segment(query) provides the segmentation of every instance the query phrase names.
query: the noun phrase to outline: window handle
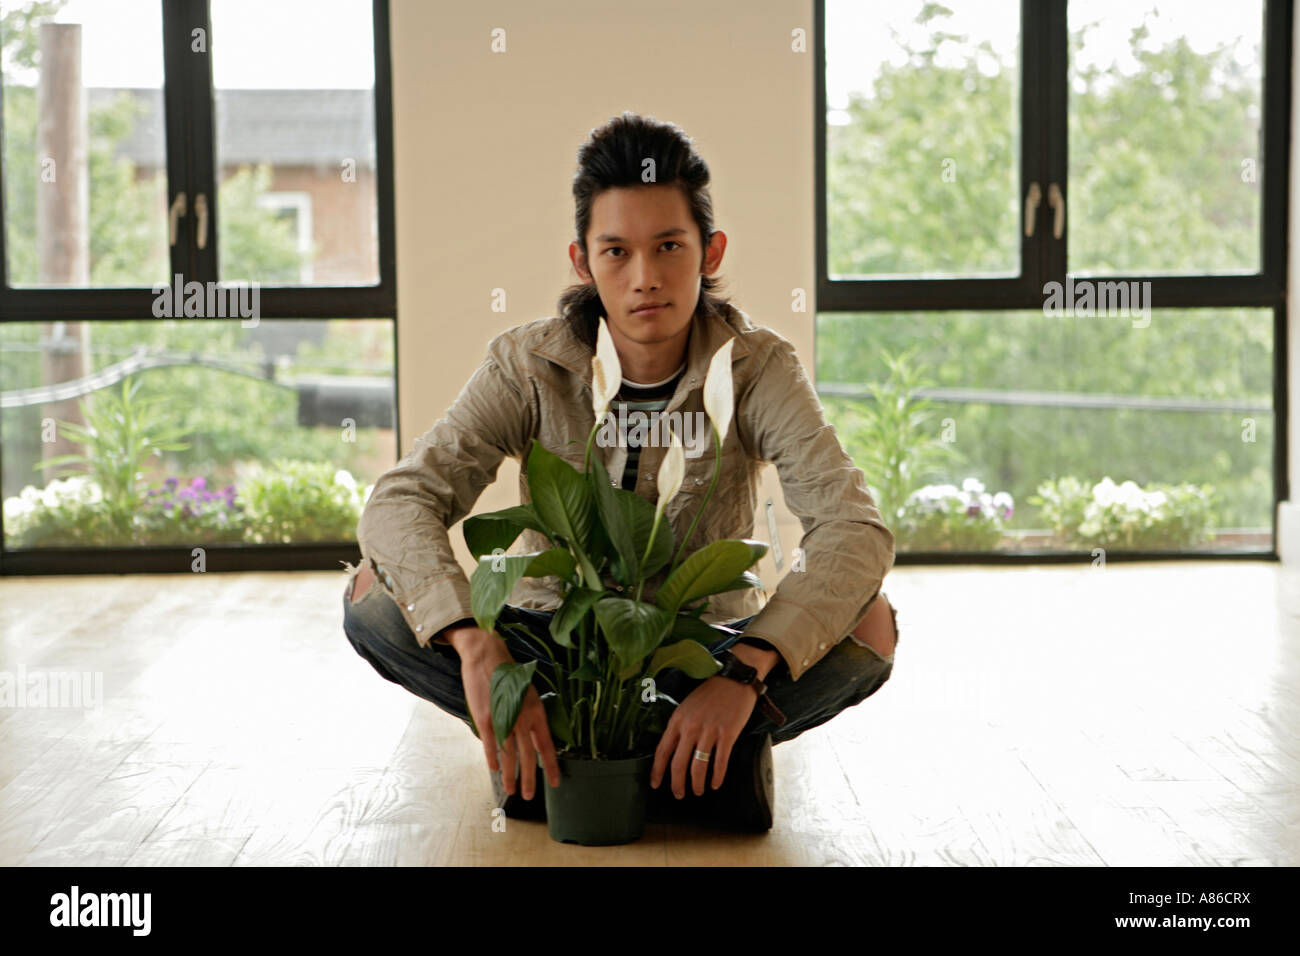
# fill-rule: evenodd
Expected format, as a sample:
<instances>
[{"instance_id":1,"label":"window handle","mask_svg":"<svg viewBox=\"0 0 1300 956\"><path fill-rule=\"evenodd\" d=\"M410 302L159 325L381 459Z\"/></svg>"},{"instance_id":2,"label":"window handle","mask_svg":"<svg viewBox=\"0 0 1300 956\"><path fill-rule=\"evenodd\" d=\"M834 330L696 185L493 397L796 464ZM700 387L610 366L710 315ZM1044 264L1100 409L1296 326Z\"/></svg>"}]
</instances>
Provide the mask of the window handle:
<instances>
[{"instance_id":1,"label":"window handle","mask_svg":"<svg viewBox=\"0 0 1300 956\"><path fill-rule=\"evenodd\" d=\"M1041 189L1036 180L1030 183L1024 203L1024 232L1026 237L1032 237L1034 232L1037 209L1041 201Z\"/></svg>"},{"instance_id":2,"label":"window handle","mask_svg":"<svg viewBox=\"0 0 1300 956\"><path fill-rule=\"evenodd\" d=\"M186 211L186 195L185 191L180 191L176 195L169 209L169 244L174 247L177 242L178 225L179 219Z\"/></svg>"},{"instance_id":3,"label":"window handle","mask_svg":"<svg viewBox=\"0 0 1300 956\"><path fill-rule=\"evenodd\" d=\"M1049 185L1048 197L1049 205L1054 211L1053 236L1056 240L1062 238L1065 218L1065 200L1058 184L1054 182Z\"/></svg>"},{"instance_id":4,"label":"window handle","mask_svg":"<svg viewBox=\"0 0 1300 956\"><path fill-rule=\"evenodd\" d=\"M195 197L195 213L197 217L197 249L205 249L208 225L208 208L205 194L201 193Z\"/></svg>"}]
</instances>

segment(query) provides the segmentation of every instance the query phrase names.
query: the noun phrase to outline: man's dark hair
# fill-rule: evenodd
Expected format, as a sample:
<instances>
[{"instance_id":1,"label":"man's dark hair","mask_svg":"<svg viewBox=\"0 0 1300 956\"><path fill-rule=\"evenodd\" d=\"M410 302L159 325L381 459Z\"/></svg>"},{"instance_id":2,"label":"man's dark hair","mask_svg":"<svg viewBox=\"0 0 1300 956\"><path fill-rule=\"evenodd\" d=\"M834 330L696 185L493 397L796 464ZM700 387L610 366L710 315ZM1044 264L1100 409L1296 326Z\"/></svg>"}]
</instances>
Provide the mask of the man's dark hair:
<instances>
[{"instance_id":1,"label":"man's dark hair","mask_svg":"<svg viewBox=\"0 0 1300 956\"><path fill-rule=\"evenodd\" d=\"M642 180L645 159L653 159L654 185L674 185L683 193L698 227L703 247L701 263L714 230L709 167L694 147L694 141L676 125L626 111L594 131L578 151L578 166L573 183L577 244L590 264L586 240L592 207L598 195L610 188L650 185ZM576 337L594 350L600 316L609 314L593 284L574 284L565 289L558 300L559 315L567 322ZM729 304L728 299L715 293L722 281L715 276L702 276L700 296L695 313L722 315Z\"/></svg>"}]
</instances>

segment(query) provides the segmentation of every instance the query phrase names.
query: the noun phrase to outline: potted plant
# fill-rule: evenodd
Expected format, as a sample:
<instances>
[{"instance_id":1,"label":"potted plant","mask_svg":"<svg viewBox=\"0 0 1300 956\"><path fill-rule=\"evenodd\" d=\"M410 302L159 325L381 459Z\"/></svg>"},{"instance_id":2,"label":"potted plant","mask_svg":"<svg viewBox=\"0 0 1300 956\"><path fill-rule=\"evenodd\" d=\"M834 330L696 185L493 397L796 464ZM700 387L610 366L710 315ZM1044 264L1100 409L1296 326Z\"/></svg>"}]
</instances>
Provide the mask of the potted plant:
<instances>
[{"instance_id":1,"label":"potted plant","mask_svg":"<svg viewBox=\"0 0 1300 956\"><path fill-rule=\"evenodd\" d=\"M176 440L187 433L185 429L172 423L167 412L157 408L162 398L137 399L140 381L130 377L122 381L120 398L108 392L98 396L93 403L78 402L85 425L59 419L56 423L70 439L84 446L84 453L62 455L37 462L32 468L40 469L70 465L86 465L99 489L96 507L102 514L106 535L105 544L131 544L140 526L138 516L142 497L139 490L145 464L151 457L161 458L163 452L189 449L189 444ZM78 475L77 469L63 469L58 476Z\"/></svg>"},{"instance_id":2,"label":"potted plant","mask_svg":"<svg viewBox=\"0 0 1300 956\"><path fill-rule=\"evenodd\" d=\"M960 490L951 484L925 486L911 493L900 511L896 534L899 543L914 551L984 551L996 548L1003 537L1004 523L1014 513L1014 500L1005 490L989 495L982 482L973 477L967 477Z\"/></svg>"},{"instance_id":3,"label":"potted plant","mask_svg":"<svg viewBox=\"0 0 1300 956\"><path fill-rule=\"evenodd\" d=\"M768 550L759 541L727 539L713 542L681 558L719 478L722 445L734 411L730 340L712 357L704 388L704 405L712 426L715 452L713 479L680 547L663 515L666 505L681 488L685 467L683 446L674 432L658 474L658 499L654 505L634 492L614 487L592 444L622 379L618 356L602 316L591 372L595 424L587 439L583 473L533 439L525 471L530 503L466 519L463 530L467 545L478 563L470 582L472 612L479 627L492 633L509 594L522 576L555 576L561 580L562 600L549 625L549 642L530 635L550 660L500 664L493 673L490 690L493 729L498 740L508 739L535 673L550 687L543 699L562 777L559 787L545 786L549 834L555 841L599 845L633 842L643 834L653 752L675 702L655 690L655 677L666 668L677 668L693 678L708 678L720 668L705 645L730 632L701 620L711 595L760 584L750 569ZM552 546L540 552L512 555L503 553L526 528L541 533ZM668 569L652 600L641 599L646 580Z\"/></svg>"},{"instance_id":4,"label":"potted plant","mask_svg":"<svg viewBox=\"0 0 1300 956\"><path fill-rule=\"evenodd\" d=\"M916 490L931 477L935 478L954 470L953 459L962 457L953 443L934 438L931 422L937 403L917 396L918 391L930 384L910 362L914 348L896 356L886 352L881 355L889 370L887 381L866 383L873 400L869 403L854 403L845 408L844 426L851 455L874 480L868 486L886 523L893 527L902 520Z\"/></svg>"}]
</instances>

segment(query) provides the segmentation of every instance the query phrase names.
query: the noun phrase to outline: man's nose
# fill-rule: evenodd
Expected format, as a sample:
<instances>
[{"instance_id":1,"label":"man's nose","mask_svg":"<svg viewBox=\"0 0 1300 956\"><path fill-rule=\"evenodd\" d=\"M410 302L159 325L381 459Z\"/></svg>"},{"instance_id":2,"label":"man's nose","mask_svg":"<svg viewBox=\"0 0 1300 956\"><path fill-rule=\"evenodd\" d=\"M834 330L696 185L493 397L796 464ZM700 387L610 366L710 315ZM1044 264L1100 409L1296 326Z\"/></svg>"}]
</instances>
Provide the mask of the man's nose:
<instances>
[{"instance_id":1,"label":"man's nose","mask_svg":"<svg viewBox=\"0 0 1300 956\"><path fill-rule=\"evenodd\" d=\"M654 262L652 257L643 257L636 260L633 267L633 275L635 286L638 290L644 293L661 288L660 267Z\"/></svg>"}]
</instances>

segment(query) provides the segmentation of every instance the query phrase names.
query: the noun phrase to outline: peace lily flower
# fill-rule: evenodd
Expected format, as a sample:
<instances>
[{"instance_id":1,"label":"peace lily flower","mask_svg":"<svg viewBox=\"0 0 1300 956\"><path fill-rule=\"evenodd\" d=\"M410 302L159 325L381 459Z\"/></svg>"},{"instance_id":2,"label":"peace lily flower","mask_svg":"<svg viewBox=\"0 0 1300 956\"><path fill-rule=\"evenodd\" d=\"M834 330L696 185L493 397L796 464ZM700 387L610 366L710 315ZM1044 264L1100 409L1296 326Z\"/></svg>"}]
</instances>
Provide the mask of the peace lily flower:
<instances>
[{"instance_id":1,"label":"peace lily flower","mask_svg":"<svg viewBox=\"0 0 1300 956\"><path fill-rule=\"evenodd\" d=\"M592 444L611 403L619 390L622 376L620 359L603 315L598 320L596 349L592 359L592 399L595 421L586 443L585 468L590 468Z\"/></svg>"},{"instance_id":2,"label":"peace lily flower","mask_svg":"<svg viewBox=\"0 0 1300 956\"><path fill-rule=\"evenodd\" d=\"M592 360L592 392L593 408L597 425L601 422L619 389L621 380L621 364L611 335L608 330L605 317L601 316L598 323L598 331L595 355Z\"/></svg>"},{"instance_id":3,"label":"peace lily flower","mask_svg":"<svg viewBox=\"0 0 1300 956\"><path fill-rule=\"evenodd\" d=\"M684 480L685 468L685 460L683 446L675 431L670 430L670 445L661 463L658 474L659 497L656 506L655 516L657 520L663 512L666 505L679 491Z\"/></svg>"},{"instance_id":4,"label":"peace lily flower","mask_svg":"<svg viewBox=\"0 0 1300 956\"><path fill-rule=\"evenodd\" d=\"M672 564L674 570L683 554L697 524L710 500L719 477L722 443L728 431L734 412L734 385L731 370L732 351L735 339L730 337L712 356L706 376L703 392L703 404L713 427L715 451L715 463L713 476L700 508L683 538Z\"/></svg>"},{"instance_id":5,"label":"peace lily flower","mask_svg":"<svg viewBox=\"0 0 1300 956\"><path fill-rule=\"evenodd\" d=\"M643 566L649 557L666 504L678 493L684 480L685 470L684 448L676 432L669 429L670 444L661 463L657 477L659 493L650 535L641 561ZM640 586L636 598L640 599Z\"/></svg>"},{"instance_id":6,"label":"peace lily flower","mask_svg":"<svg viewBox=\"0 0 1300 956\"><path fill-rule=\"evenodd\" d=\"M731 358L734 338L729 338L725 344L717 350L711 360L706 377L703 393L703 405L717 433L718 442L725 439L734 411L734 387L731 370Z\"/></svg>"}]
</instances>

